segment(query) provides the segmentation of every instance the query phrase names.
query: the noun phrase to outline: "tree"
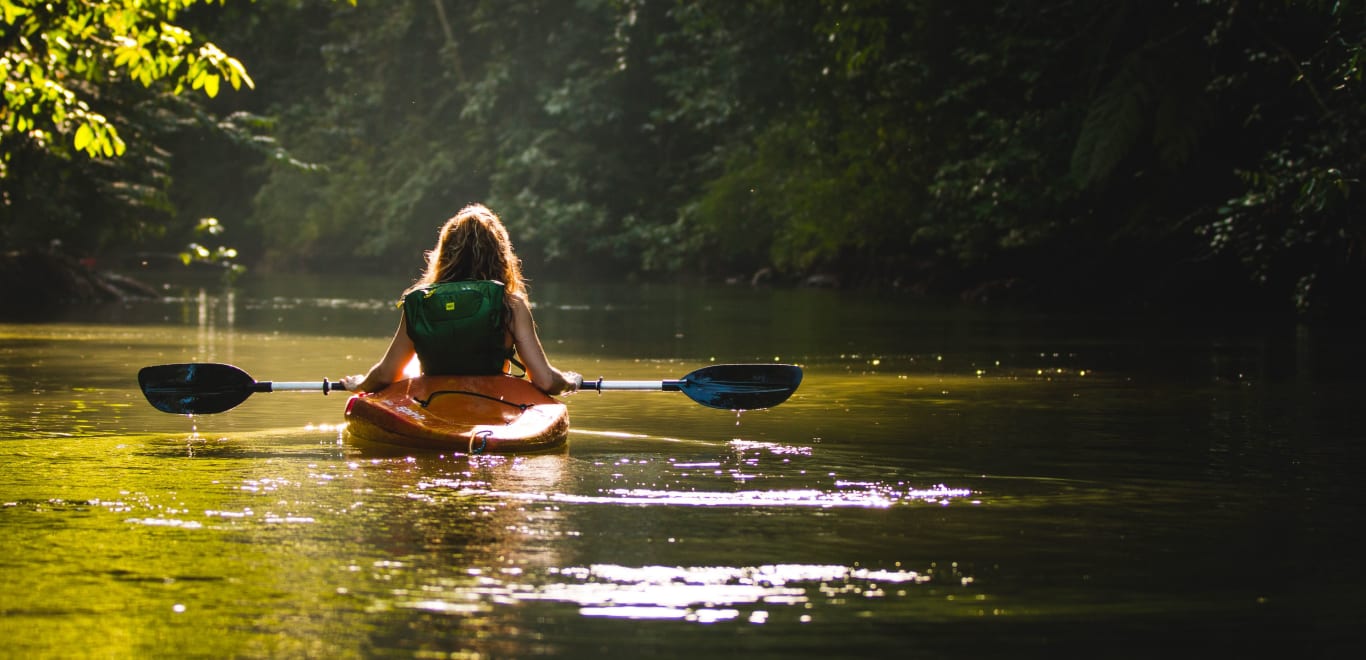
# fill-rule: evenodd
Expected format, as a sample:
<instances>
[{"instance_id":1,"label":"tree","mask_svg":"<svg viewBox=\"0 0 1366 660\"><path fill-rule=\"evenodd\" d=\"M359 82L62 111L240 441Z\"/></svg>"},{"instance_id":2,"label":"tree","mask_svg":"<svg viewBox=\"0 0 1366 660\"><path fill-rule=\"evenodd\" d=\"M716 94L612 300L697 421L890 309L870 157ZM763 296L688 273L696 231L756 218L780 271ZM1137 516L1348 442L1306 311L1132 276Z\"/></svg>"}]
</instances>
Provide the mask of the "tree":
<instances>
[{"instance_id":1,"label":"tree","mask_svg":"<svg viewBox=\"0 0 1366 660\"><path fill-rule=\"evenodd\" d=\"M1084 300L1223 296L1245 269L1261 295L1308 304L1325 293L1361 290L1363 130L1361 88L1366 12L1359 0L1276 0L1077 3L1073 1L719 0L392 0L325 12L330 0L37 2L4 0L5 48L6 96L4 241L64 227L84 241L103 231L144 239L166 225L143 212L224 218L245 255L283 267L331 267L352 260L411 273L441 220L466 202L486 201L504 216L529 266L613 276L733 276L770 268L789 280L824 271L859 283L901 283L932 294L956 294L984 283L1028 282L1041 293ZM91 14L143 6L138 31L94 37L86 47L68 47L81 25L56 16L63 11ZM265 91L214 100L190 90L230 86L241 66L186 36L219 33ZM188 146L202 157L166 164ZM77 230L98 213L99 232ZM22 41L14 25L45 38Z\"/></svg>"},{"instance_id":2,"label":"tree","mask_svg":"<svg viewBox=\"0 0 1366 660\"><path fill-rule=\"evenodd\" d=\"M80 0L0 0L0 10L6 27L0 59L0 73L4 80L4 106L0 110L0 155L8 155L13 141L27 140L58 151L57 136L71 141L69 146L92 157L122 155L127 147L117 128L100 109L108 87L132 80L147 88L159 83L170 85L171 94L179 94L188 86L214 98L224 81L235 89L253 84L241 63L209 42L196 42L190 32L174 23L179 13L193 5L216 0L115 0L93 3Z\"/></svg>"},{"instance_id":3,"label":"tree","mask_svg":"<svg viewBox=\"0 0 1366 660\"><path fill-rule=\"evenodd\" d=\"M198 89L207 98L216 98L221 87L254 86L242 63L212 43L198 39L178 21L195 5L222 5L223 0L0 0L0 70L4 102L0 109L0 216L4 221L0 242L14 244L64 236L93 245L114 234L143 236L160 231L169 208L166 140L177 130L191 123L225 131L244 131L247 117L214 118L185 94ZM91 215L106 219L99 226L90 226ZM127 155L131 162L114 160Z\"/></svg>"}]
</instances>

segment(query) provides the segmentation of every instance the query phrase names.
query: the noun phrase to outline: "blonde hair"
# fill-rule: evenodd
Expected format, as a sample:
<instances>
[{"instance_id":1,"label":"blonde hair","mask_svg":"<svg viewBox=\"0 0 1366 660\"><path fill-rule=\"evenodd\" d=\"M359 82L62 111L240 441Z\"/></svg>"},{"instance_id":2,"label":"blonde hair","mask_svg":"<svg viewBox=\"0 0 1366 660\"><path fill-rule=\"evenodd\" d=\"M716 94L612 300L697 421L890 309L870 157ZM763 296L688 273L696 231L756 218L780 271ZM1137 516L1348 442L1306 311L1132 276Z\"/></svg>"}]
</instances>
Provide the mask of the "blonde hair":
<instances>
[{"instance_id":1,"label":"blonde hair","mask_svg":"<svg viewBox=\"0 0 1366 660\"><path fill-rule=\"evenodd\" d=\"M525 285L521 271L521 262L514 252L506 228L496 214L481 204L472 204L465 207L442 225L435 247L426 253L427 266L421 279L414 285L413 289L437 283L466 280L497 280L504 283L508 295L525 295Z\"/></svg>"}]
</instances>

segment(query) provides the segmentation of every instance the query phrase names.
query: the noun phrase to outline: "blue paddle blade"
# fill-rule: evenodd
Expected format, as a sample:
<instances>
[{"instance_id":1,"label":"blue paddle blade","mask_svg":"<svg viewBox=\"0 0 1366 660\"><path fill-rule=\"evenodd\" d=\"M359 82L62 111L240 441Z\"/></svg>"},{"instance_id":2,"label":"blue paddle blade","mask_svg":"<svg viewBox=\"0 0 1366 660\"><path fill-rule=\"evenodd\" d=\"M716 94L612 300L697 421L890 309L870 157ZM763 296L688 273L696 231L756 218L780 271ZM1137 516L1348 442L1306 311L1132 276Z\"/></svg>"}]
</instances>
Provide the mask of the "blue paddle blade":
<instances>
[{"instance_id":1,"label":"blue paddle blade","mask_svg":"<svg viewBox=\"0 0 1366 660\"><path fill-rule=\"evenodd\" d=\"M770 364L725 364L706 367L693 372L676 382L678 389L699 404L714 408L729 410L754 410L774 407L787 400L800 385L803 375L802 369L794 365Z\"/></svg>"},{"instance_id":2,"label":"blue paddle blade","mask_svg":"<svg viewBox=\"0 0 1366 660\"><path fill-rule=\"evenodd\" d=\"M222 412L239 405L255 391L255 380L245 372L231 365L211 363L188 363L159 365L145 367L139 371L138 378L140 388L151 405L164 412L176 414L210 414Z\"/></svg>"}]
</instances>

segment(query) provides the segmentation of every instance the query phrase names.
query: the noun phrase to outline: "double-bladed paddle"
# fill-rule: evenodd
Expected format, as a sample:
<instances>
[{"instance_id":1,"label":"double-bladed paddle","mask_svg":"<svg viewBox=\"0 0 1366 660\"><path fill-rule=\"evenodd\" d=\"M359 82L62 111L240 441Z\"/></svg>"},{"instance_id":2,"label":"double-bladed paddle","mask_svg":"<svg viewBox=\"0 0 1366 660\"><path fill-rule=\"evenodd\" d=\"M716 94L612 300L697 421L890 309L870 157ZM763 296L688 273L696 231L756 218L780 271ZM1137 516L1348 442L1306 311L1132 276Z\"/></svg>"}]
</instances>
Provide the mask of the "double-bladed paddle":
<instances>
[{"instance_id":1,"label":"double-bladed paddle","mask_svg":"<svg viewBox=\"0 0 1366 660\"><path fill-rule=\"evenodd\" d=\"M179 363L144 367L139 371L138 380L141 390L151 405L164 412L178 414L214 414L234 408L255 393L281 391L321 391L325 394L333 390L345 391L343 384L326 380L306 382L280 382L258 381L241 369L232 365L217 363Z\"/></svg>"},{"instance_id":2,"label":"double-bladed paddle","mask_svg":"<svg viewBox=\"0 0 1366 660\"><path fill-rule=\"evenodd\" d=\"M613 391L681 391L695 402L708 407L729 410L754 410L774 407L787 400L801 383L803 372L799 366L779 364L720 364L698 369L677 380L649 381L584 381L580 390Z\"/></svg>"},{"instance_id":3,"label":"double-bladed paddle","mask_svg":"<svg viewBox=\"0 0 1366 660\"><path fill-rule=\"evenodd\" d=\"M333 381L283 382L257 381L244 371L232 365L217 363L180 363L144 367L138 374L140 388L151 405L164 412L176 414L214 414L234 408L255 393L282 391L346 391L342 383ZM799 366L776 364L722 364L701 368L677 380L647 381L585 381L580 389L601 391L680 391L702 406L729 410L750 410L774 407L788 399L801 383L803 372Z\"/></svg>"}]
</instances>

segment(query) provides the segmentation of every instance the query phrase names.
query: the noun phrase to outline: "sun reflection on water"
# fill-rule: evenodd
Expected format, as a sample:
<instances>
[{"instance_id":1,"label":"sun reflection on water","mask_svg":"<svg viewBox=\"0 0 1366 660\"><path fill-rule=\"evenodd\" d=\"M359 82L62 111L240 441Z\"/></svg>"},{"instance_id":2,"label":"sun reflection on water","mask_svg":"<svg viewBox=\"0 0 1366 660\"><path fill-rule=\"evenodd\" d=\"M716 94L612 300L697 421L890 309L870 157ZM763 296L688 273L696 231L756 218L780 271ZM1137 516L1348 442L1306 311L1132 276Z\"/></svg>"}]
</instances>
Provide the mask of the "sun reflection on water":
<instances>
[{"instance_id":1,"label":"sun reflection on water","mask_svg":"<svg viewBox=\"0 0 1366 660\"><path fill-rule=\"evenodd\" d=\"M719 491L685 491L642 489L612 489L597 495L578 495L555 493L545 497L551 501L569 503L686 506L774 506L831 508L840 507L882 508L917 500L934 503L944 503L952 499L970 496L970 490L942 488L899 490L879 486L846 491L826 491L815 489Z\"/></svg>"},{"instance_id":2,"label":"sun reflection on water","mask_svg":"<svg viewBox=\"0 0 1366 660\"><path fill-rule=\"evenodd\" d=\"M557 492L507 492L488 488L486 483L475 480L450 479L426 479L418 483L418 490L451 489L461 496L480 495L511 501L585 504L717 507L756 507L883 508L915 502L945 505L973 494L970 489L952 488L941 484L928 488L911 488L873 483L851 482L837 482L837 490L830 491L818 489L711 491L629 488L600 490L598 494L580 494ZM415 492L412 497L422 497Z\"/></svg>"},{"instance_id":3,"label":"sun reflection on water","mask_svg":"<svg viewBox=\"0 0 1366 660\"><path fill-rule=\"evenodd\" d=\"M743 619L754 624L767 623L776 608L795 609L801 621L809 621L812 608L820 602L843 602L849 598L878 599L907 596L906 587L934 582L933 572L812 564L773 564L754 566L626 566L611 564L546 568L543 575L523 576L520 571L509 579L479 574L474 585L426 585L417 593L404 589L395 590L392 607L450 614L466 614L490 610L495 605L536 602L577 605L580 616L634 619L670 619L704 623Z\"/></svg>"}]
</instances>

